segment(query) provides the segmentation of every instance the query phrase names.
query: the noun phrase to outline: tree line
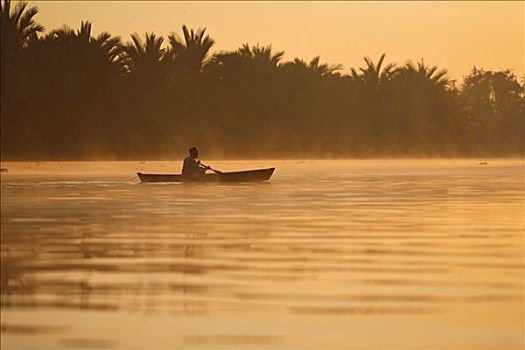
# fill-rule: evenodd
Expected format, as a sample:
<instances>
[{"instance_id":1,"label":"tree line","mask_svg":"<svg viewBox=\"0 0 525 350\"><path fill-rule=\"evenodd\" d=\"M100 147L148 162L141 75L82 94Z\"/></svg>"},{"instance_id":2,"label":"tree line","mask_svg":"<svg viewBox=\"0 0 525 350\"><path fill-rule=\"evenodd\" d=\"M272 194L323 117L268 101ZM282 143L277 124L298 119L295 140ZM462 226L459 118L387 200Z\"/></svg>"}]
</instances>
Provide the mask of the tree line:
<instances>
[{"instance_id":1,"label":"tree line","mask_svg":"<svg viewBox=\"0 0 525 350\"><path fill-rule=\"evenodd\" d=\"M318 56L308 61L298 58L287 61L269 46L244 44L234 51L211 52L216 42L202 29L193 30L183 26L181 35L174 33L165 38L154 33L132 34L129 42L105 32L96 36L91 32L91 22L82 22L78 29L64 27L46 32L36 20L37 9L22 1L14 5L8 0L3 0L1 10L1 159L154 159L180 157L196 144L207 157L244 158L278 157L336 157L523 156L525 152L525 85L509 70L495 71L473 68L460 85L447 76L447 71L424 62L386 63L384 54L377 59L364 58L363 65L345 72L341 65L324 64Z\"/></svg>"}]
</instances>

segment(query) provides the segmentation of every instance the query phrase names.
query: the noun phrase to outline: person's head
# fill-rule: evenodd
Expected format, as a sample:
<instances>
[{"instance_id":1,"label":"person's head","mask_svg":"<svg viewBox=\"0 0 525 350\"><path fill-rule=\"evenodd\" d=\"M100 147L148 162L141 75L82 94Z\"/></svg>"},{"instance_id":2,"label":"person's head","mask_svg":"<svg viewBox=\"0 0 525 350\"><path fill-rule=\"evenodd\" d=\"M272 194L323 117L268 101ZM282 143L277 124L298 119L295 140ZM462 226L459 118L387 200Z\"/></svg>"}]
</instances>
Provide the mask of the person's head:
<instances>
[{"instance_id":1,"label":"person's head","mask_svg":"<svg viewBox=\"0 0 525 350\"><path fill-rule=\"evenodd\" d=\"M193 147L189 149L189 153L191 157L195 159L198 158L198 149L195 147Z\"/></svg>"}]
</instances>

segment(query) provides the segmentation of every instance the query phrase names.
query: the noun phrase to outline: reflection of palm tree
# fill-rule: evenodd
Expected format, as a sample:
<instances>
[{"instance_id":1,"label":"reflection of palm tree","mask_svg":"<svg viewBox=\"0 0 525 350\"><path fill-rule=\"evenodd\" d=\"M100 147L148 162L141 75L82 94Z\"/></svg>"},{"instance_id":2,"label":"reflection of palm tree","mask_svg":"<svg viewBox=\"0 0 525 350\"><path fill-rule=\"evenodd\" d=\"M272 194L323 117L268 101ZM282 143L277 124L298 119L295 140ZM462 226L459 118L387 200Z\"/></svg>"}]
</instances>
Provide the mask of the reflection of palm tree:
<instances>
[{"instance_id":1,"label":"reflection of palm tree","mask_svg":"<svg viewBox=\"0 0 525 350\"><path fill-rule=\"evenodd\" d=\"M365 86L370 87L376 89L382 85L386 81L391 77L395 70L395 63L390 63L383 67L382 66L385 58L385 54L382 54L376 65L369 57L363 57L366 64L366 68L360 68L359 72L353 68L351 70L351 74L354 79L362 82Z\"/></svg>"},{"instance_id":2,"label":"reflection of palm tree","mask_svg":"<svg viewBox=\"0 0 525 350\"><path fill-rule=\"evenodd\" d=\"M37 7L33 7L27 8L27 2L19 2L12 12L11 9L11 0L4 0L0 7L1 35L1 47L2 67L6 66L9 67L12 63L14 56L27 46L28 42L45 29L42 25L35 23L34 18L38 11Z\"/></svg>"},{"instance_id":3,"label":"reflection of palm tree","mask_svg":"<svg viewBox=\"0 0 525 350\"><path fill-rule=\"evenodd\" d=\"M201 71L209 51L216 41L204 33L206 29L190 30L184 25L183 28L184 40L174 33L169 36L170 50L170 55L174 61L177 67L187 73L197 73Z\"/></svg>"}]
</instances>

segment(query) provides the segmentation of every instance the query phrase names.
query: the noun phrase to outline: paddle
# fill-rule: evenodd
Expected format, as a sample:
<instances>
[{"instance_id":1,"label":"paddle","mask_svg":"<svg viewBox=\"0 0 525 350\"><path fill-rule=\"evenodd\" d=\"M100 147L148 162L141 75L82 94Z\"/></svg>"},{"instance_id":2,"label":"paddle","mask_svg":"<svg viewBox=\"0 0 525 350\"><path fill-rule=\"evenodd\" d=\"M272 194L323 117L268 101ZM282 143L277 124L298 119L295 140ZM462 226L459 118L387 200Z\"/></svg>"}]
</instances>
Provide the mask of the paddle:
<instances>
[{"instance_id":1,"label":"paddle","mask_svg":"<svg viewBox=\"0 0 525 350\"><path fill-rule=\"evenodd\" d=\"M201 163L199 164L204 167L205 167L205 168L210 170L218 174L222 174L223 172L212 168L209 166L205 165Z\"/></svg>"},{"instance_id":2,"label":"paddle","mask_svg":"<svg viewBox=\"0 0 525 350\"><path fill-rule=\"evenodd\" d=\"M210 170L218 174L223 174L223 172L218 170L216 170L210 167L209 170Z\"/></svg>"}]
</instances>

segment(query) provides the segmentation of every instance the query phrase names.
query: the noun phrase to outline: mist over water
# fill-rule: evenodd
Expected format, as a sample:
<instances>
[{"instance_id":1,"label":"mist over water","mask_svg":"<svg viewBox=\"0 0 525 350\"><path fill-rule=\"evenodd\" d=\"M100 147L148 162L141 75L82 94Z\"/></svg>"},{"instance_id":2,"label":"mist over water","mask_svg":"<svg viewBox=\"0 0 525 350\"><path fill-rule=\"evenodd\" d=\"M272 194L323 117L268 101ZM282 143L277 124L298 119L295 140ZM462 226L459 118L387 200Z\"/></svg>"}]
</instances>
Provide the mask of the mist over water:
<instances>
[{"instance_id":1,"label":"mist over water","mask_svg":"<svg viewBox=\"0 0 525 350\"><path fill-rule=\"evenodd\" d=\"M2 348L298 348L411 348L415 349L486 348L522 348L524 344L525 272L524 254L525 212L525 163L521 160L489 160L482 166L478 160L379 160L221 161L209 162L214 168L228 171L276 166L276 171L268 184L139 184L134 172L180 173L180 162L22 162L1 163L10 171L1 175L1 276Z\"/></svg>"}]
</instances>

